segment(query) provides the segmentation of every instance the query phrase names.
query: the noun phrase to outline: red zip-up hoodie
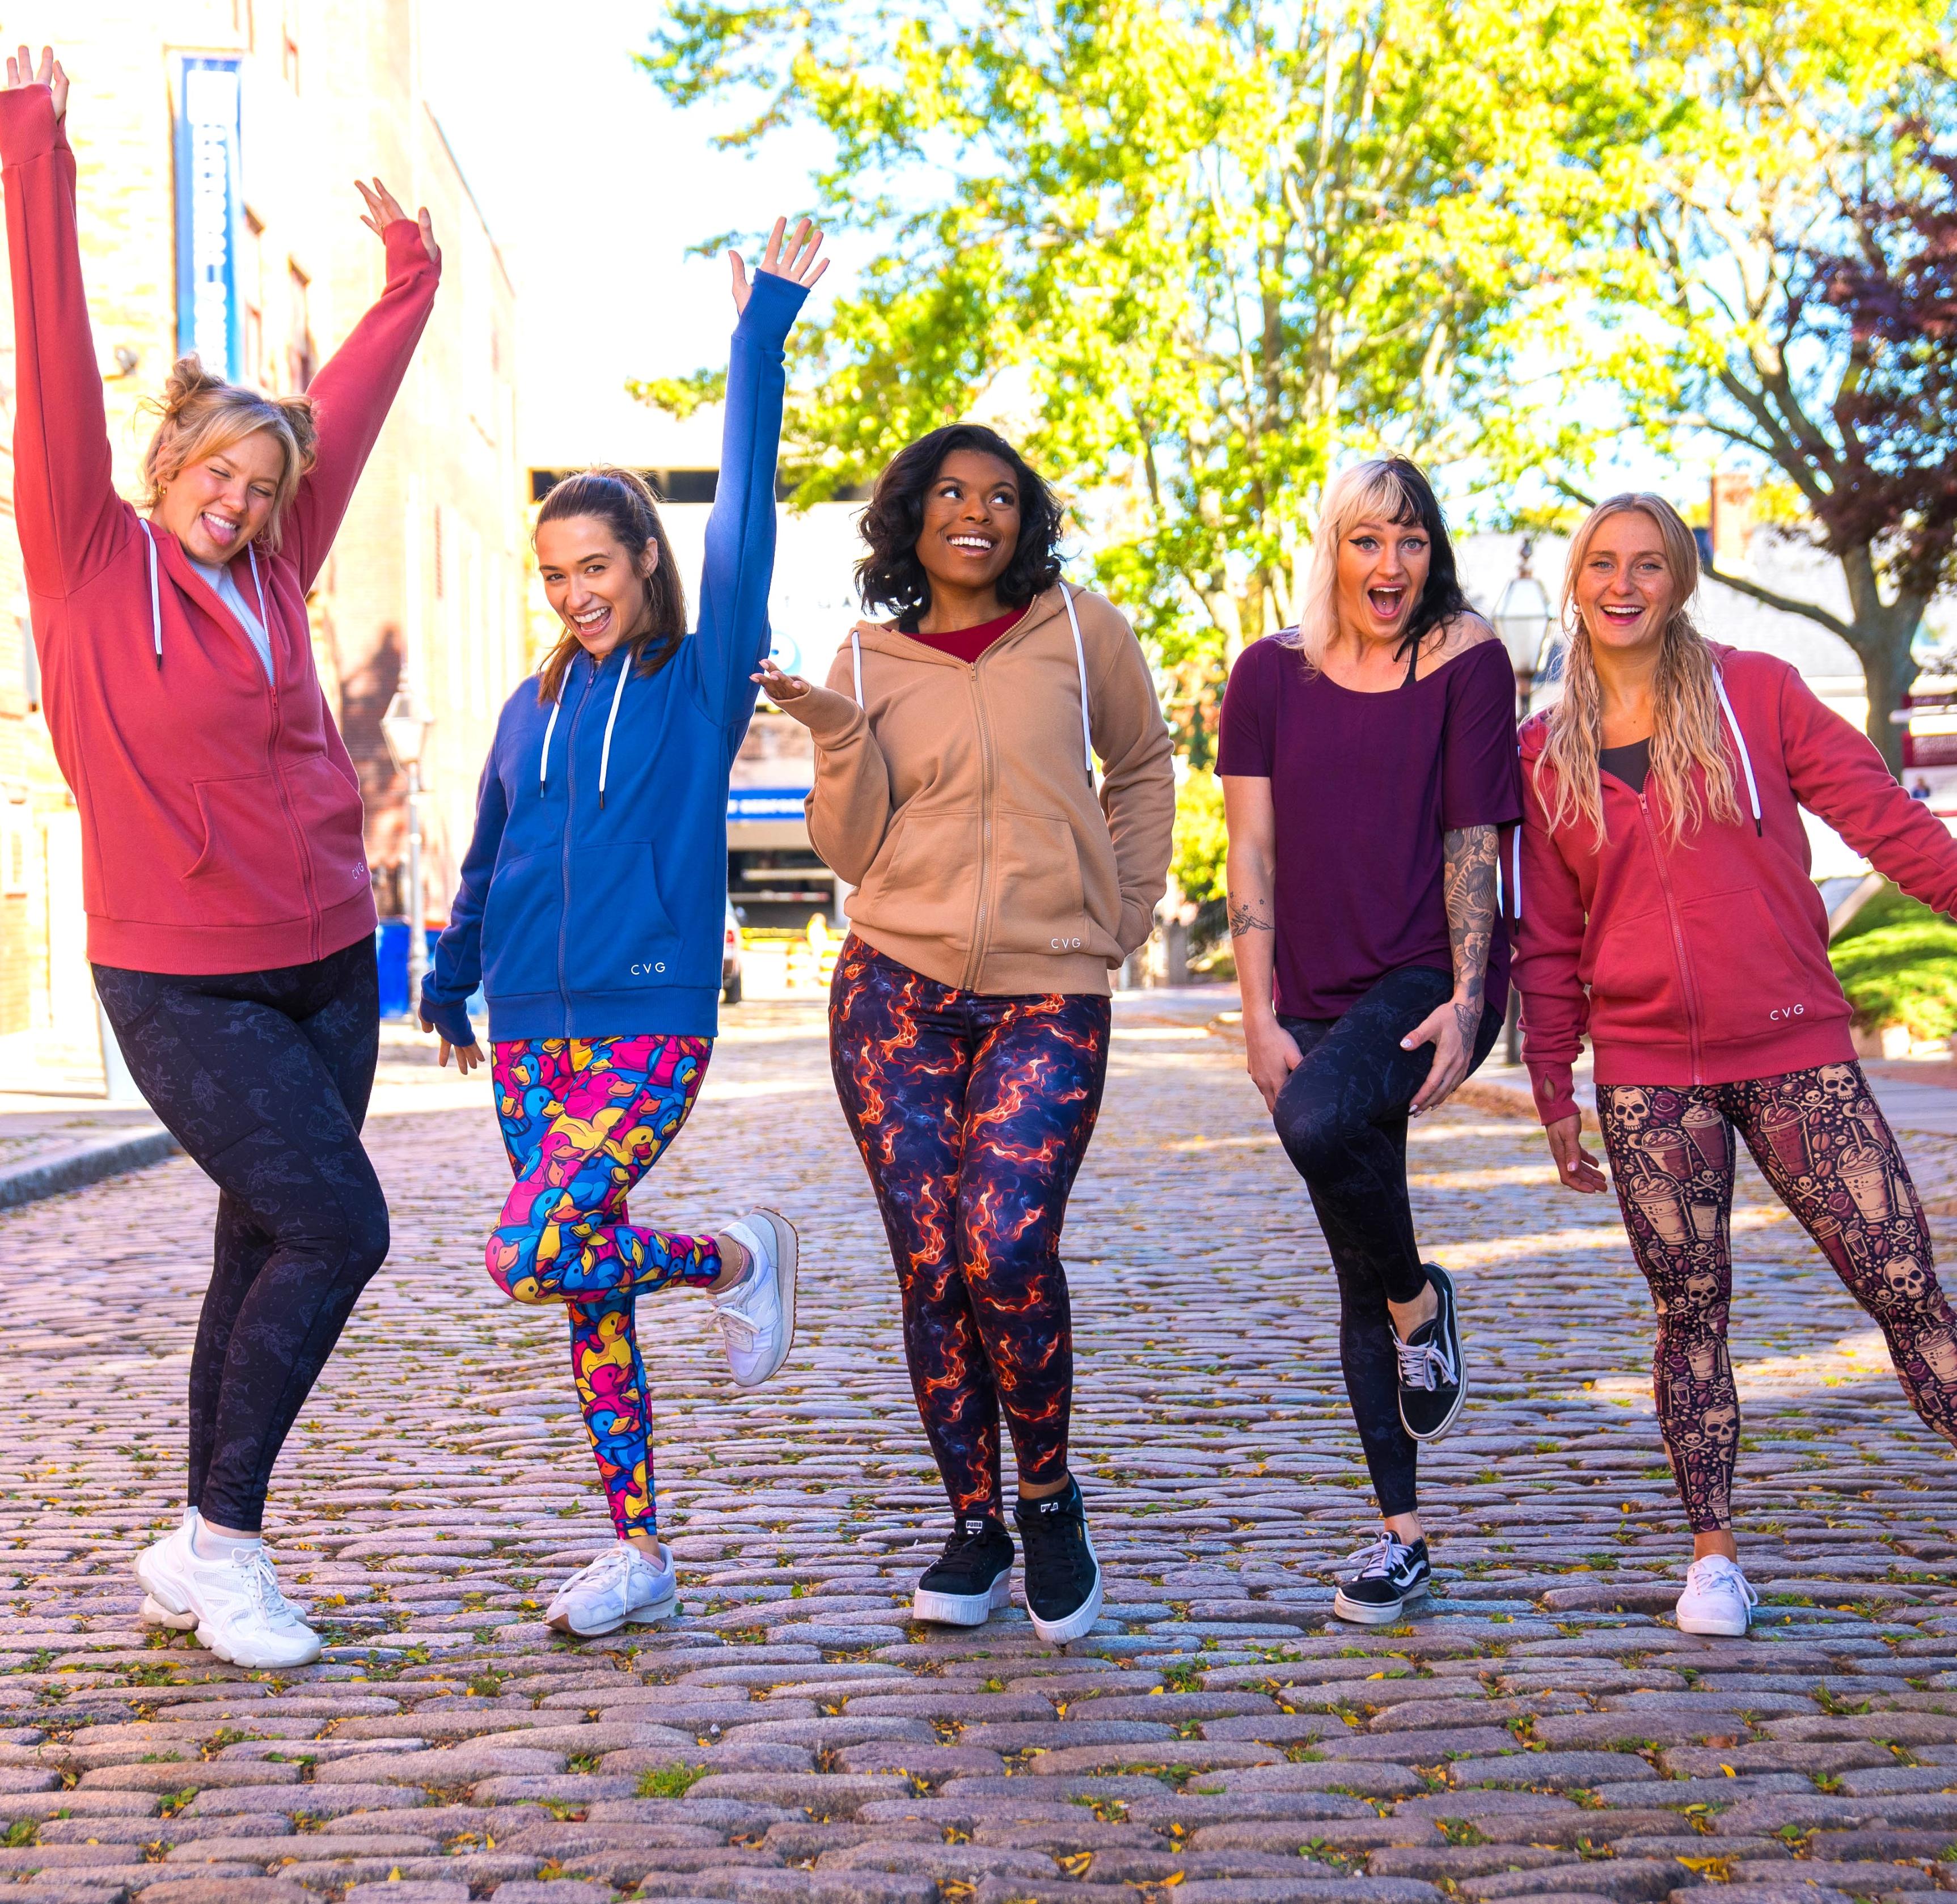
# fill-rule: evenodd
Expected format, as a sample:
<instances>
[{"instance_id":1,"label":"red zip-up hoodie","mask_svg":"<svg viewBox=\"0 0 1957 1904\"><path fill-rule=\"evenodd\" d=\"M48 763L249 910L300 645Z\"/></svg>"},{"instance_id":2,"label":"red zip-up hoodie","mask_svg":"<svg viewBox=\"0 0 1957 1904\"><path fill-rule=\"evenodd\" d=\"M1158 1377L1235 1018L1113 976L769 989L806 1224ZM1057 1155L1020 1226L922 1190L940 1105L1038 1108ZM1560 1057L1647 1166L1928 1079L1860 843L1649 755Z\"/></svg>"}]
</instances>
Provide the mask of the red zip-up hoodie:
<instances>
[{"instance_id":1,"label":"red zip-up hoodie","mask_svg":"<svg viewBox=\"0 0 1957 1904\"><path fill-rule=\"evenodd\" d=\"M318 573L425 323L438 279L414 224L397 221L385 233L387 279L383 294L311 385L318 431L317 460L285 515L280 552L242 551L230 567L242 595L256 607L261 588L273 668L270 680L248 638L167 531L152 528L114 490L103 391L81 274L74 158L44 87L0 91L0 140L16 332L15 508L53 749L81 811L89 957L97 964L182 975L254 971L315 961L371 933L375 926L357 779L315 670L305 595Z\"/></svg>"},{"instance_id":2,"label":"red zip-up hoodie","mask_svg":"<svg viewBox=\"0 0 1957 1904\"><path fill-rule=\"evenodd\" d=\"M1600 774L1607 839L1579 820L1551 830L1546 819L1548 717L1537 715L1521 728L1525 813L1512 901L1520 907L1513 975L1522 994L1525 1054L1543 1123L1576 1113L1571 1069L1587 1032L1599 1085L1724 1084L1851 1059L1850 1008L1828 958L1826 911L1813 880L1801 807L1823 818L1902 889L1942 912L1957 909L1957 842L1924 804L1909 799L1867 738L1819 702L1791 665L1768 655L1713 645L1725 696L1721 728L1734 769L1737 822L1706 822L1675 845L1667 838L1664 804L1655 778L1641 797L1608 772Z\"/></svg>"}]
</instances>

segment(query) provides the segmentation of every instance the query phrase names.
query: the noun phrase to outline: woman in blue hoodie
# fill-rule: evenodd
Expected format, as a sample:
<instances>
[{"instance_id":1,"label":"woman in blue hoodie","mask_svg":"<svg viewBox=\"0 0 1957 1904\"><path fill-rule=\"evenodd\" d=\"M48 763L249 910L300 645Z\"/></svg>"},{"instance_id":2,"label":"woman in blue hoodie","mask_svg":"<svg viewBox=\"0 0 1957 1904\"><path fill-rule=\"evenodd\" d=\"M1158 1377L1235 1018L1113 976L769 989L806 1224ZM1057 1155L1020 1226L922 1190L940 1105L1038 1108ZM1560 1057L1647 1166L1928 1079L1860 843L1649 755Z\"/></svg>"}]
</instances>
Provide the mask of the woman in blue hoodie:
<instances>
[{"instance_id":1,"label":"woman in blue hoodie","mask_svg":"<svg viewBox=\"0 0 1957 1904\"><path fill-rule=\"evenodd\" d=\"M778 1369L793 1341L797 1246L795 1230L776 1211L757 1209L711 1237L678 1236L629 1223L625 1196L680 1130L703 1078L717 1025L726 869L726 808L730 769L753 710L752 674L769 648L767 606L775 549L774 474L784 391L783 343L808 290L821 275L820 233L778 219L751 286L739 257L732 258L736 308L716 499L707 526L697 630L688 633L684 592L650 491L631 472L599 468L561 482L542 503L535 540L539 574L566 632L542 666L505 704L481 784L476 823L452 915L421 996L422 1019L465 1073L484 1059L464 1006L479 982L488 997L498 1117L517 1181L486 1248L488 1273L514 1300L565 1304L570 1318L574 1375L619 1540L561 1586L545 1615L557 1628L587 1637L669 1615L676 1604L672 1554L657 1539L646 1380L633 1324L637 1297L677 1282L710 1291L736 1381L752 1387Z\"/></svg>"}]
</instances>

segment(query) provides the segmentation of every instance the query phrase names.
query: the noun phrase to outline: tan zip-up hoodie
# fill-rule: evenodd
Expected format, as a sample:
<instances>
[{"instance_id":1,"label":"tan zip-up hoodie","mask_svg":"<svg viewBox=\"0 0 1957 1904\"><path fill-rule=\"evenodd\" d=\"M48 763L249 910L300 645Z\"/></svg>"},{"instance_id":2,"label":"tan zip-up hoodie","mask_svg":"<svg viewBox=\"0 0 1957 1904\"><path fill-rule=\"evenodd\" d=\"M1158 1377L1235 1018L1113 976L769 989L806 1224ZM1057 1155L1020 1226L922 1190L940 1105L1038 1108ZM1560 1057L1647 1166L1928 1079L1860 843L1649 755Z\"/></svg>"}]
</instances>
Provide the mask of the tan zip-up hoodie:
<instances>
[{"instance_id":1,"label":"tan zip-up hoodie","mask_svg":"<svg viewBox=\"0 0 1957 1904\"><path fill-rule=\"evenodd\" d=\"M810 729L816 745L816 781L805 804L812 843L829 867L855 886L846 908L857 934L891 958L944 984L984 994L1108 993L1110 971L1147 938L1170 864L1175 794L1170 739L1144 656L1129 624L1103 597L1076 591L1093 745L1105 775L1098 800L1086 766L1076 648L1060 586L1055 586L972 665L943 654L882 624L859 623L863 706L855 703L852 646L843 643L823 687L784 707Z\"/></svg>"}]
</instances>

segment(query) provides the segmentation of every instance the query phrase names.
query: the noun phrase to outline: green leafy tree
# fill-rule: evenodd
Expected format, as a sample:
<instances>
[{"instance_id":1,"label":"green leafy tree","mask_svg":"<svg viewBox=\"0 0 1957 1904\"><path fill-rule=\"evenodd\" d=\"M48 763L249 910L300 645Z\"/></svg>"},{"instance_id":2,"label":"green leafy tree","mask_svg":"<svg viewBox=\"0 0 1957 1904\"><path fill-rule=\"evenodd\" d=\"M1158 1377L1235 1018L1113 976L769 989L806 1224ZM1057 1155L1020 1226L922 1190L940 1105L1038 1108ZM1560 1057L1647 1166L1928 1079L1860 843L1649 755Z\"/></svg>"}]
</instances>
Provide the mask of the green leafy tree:
<instances>
[{"instance_id":1,"label":"green leafy tree","mask_svg":"<svg viewBox=\"0 0 1957 1904\"><path fill-rule=\"evenodd\" d=\"M1899 771L1900 734L1889 718L1914 677L1911 646L1933 593L1952 579L1948 560L1923 561L1920 502L1936 491L1950 438L1921 428L1921 384L1897 368L1899 352L1940 347L1909 322L1907 292L1919 279L1933 292L1936 276L1914 271L1949 178L1934 168L1917 128L1957 125L1951 52L1957 14L1947 0L1872 0L1848 8L1818 0L1699 0L1699 4L1647 8L1633 53L1647 106L1625 119L1620 138L1586 155L1600 192L1622 203L1614 244L1593 250L1573 283L1586 284L1614 330L1576 369L1579 380L1601 371L1627 396L1633 422L1658 446L1687 448L1709 433L1793 487L1808 535L1839 563L1850 607L1846 616L1737 573L1714 573L1728 588L1832 630L1857 654L1867 680L1870 737Z\"/></svg>"},{"instance_id":2,"label":"green leafy tree","mask_svg":"<svg viewBox=\"0 0 1957 1904\"><path fill-rule=\"evenodd\" d=\"M1183 775L1177 790L1171 877L1184 898L1200 905L1225 897L1225 864L1228 845L1221 782L1212 769L1193 766Z\"/></svg>"},{"instance_id":3,"label":"green leafy tree","mask_svg":"<svg viewBox=\"0 0 1957 1904\"><path fill-rule=\"evenodd\" d=\"M1484 396L1505 390L1531 322L1526 301L1606 207L1610 182L1561 157L1625 78L1615 0L1584 0L1587 35L1557 0L1015 0L904 14L859 0L676 0L643 63L672 102L743 97L754 112L729 142L751 147L799 121L827 134L833 156L817 184L824 218L878 233L881 254L827 325L805 339L803 391L788 421L789 461L805 502L866 478L906 441L979 406L1009 418L1039 463L1068 487L1097 530L1096 576L1135 616L1172 672L1198 761L1222 665L1243 643L1292 620L1311 507L1336 449L1389 443L1432 456L1472 447Z\"/></svg>"}]
</instances>

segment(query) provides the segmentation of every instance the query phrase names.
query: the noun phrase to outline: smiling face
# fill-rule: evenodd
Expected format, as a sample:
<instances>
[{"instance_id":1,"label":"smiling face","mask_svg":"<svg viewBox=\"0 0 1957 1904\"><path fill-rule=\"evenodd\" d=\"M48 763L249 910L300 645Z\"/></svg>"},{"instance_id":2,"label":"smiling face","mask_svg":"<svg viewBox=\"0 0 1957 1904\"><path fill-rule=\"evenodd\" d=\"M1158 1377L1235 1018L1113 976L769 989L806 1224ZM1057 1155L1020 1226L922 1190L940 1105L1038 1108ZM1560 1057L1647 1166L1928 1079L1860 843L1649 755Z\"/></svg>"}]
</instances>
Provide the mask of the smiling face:
<instances>
[{"instance_id":1,"label":"smiling face","mask_svg":"<svg viewBox=\"0 0 1957 1904\"><path fill-rule=\"evenodd\" d=\"M578 515L542 523L536 531L536 550L539 573L551 605L590 655L599 658L641 628L649 608L647 581L658 566L658 545L650 542L636 562L605 521L598 517Z\"/></svg>"},{"instance_id":2,"label":"smiling face","mask_svg":"<svg viewBox=\"0 0 1957 1904\"><path fill-rule=\"evenodd\" d=\"M285 472L286 450L270 432L258 430L188 461L168 479L151 513L160 526L176 535L192 560L209 566L226 564L264 532Z\"/></svg>"},{"instance_id":3,"label":"smiling face","mask_svg":"<svg viewBox=\"0 0 1957 1904\"><path fill-rule=\"evenodd\" d=\"M1426 530L1419 525L1367 518L1350 526L1343 535L1338 552L1336 606L1342 631L1366 641L1397 647L1424 589L1431 563L1431 542Z\"/></svg>"},{"instance_id":4,"label":"smiling face","mask_svg":"<svg viewBox=\"0 0 1957 1904\"><path fill-rule=\"evenodd\" d=\"M1576 605L1593 647L1621 655L1661 643L1676 603L1677 592L1658 524L1642 509L1620 510L1599 523L1585 552L1574 583Z\"/></svg>"},{"instance_id":5,"label":"smiling face","mask_svg":"<svg viewBox=\"0 0 1957 1904\"><path fill-rule=\"evenodd\" d=\"M1018 482L1007 463L982 451L958 449L947 454L925 495L922 526L915 548L918 560L932 584L934 602L941 598L991 595L1016 552L1021 525L1021 501Z\"/></svg>"}]
</instances>

